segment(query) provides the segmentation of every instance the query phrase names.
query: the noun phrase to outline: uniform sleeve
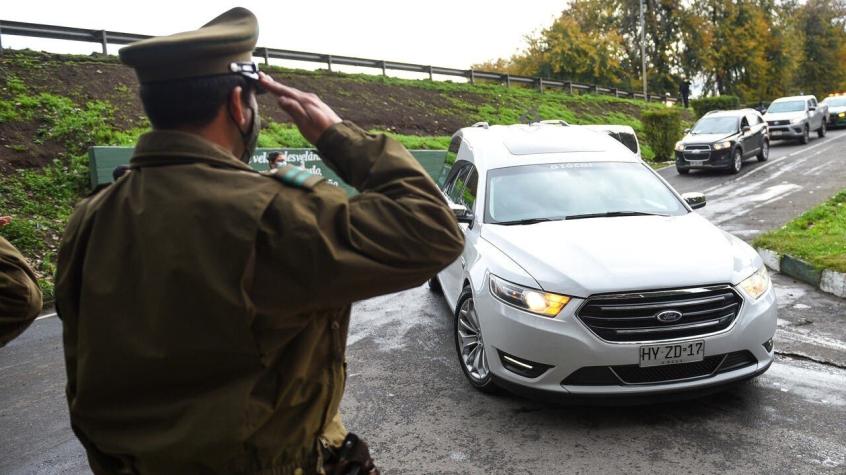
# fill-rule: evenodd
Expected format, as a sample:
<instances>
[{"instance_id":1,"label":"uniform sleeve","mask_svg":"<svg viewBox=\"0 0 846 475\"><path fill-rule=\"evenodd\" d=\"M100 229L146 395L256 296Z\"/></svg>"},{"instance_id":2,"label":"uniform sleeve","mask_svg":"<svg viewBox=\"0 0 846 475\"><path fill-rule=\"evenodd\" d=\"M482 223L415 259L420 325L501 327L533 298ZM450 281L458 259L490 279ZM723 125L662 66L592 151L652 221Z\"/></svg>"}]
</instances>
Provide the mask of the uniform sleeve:
<instances>
[{"instance_id":1,"label":"uniform sleeve","mask_svg":"<svg viewBox=\"0 0 846 475\"><path fill-rule=\"evenodd\" d=\"M281 310L300 312L342 306L355 301L420 285L459 256L464 246L463 234L436 185L421 166L401 144L383 135L368 134L347 121L327 130L318 142L318 149L325 162L343 179L361 192L350 199L338 188L324 183L293 197L280 192L265 212L258 237L255 282L258 288L275 296L274 303Z\"/></svg>"},{"instance_id":2,"label":"uniform sleeve","mask_svg":"<svg viewBox=\"0 0 846 475\"><path fill-rule=\"evenodd\" d=\"M37 283L35 274L25 261L22 255L7 241L0 236L0 347L4 346L21 333L31 324L40 312L42 304L42 295Z\"/></svg>"}]
</instances>

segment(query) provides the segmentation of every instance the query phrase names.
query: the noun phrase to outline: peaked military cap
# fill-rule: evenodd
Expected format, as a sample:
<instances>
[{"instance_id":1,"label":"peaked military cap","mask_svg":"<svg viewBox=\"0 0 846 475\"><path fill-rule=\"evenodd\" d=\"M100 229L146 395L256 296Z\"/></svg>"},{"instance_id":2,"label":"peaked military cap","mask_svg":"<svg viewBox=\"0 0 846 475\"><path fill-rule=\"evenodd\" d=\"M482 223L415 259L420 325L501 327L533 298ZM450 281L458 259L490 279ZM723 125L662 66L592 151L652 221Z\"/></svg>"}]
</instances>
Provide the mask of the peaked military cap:
<instances>
[{"instance_id":1,"label":"peaked military cap","mask_svg":"<svg viewBox=\"0 0 846 475\"><path fill-rule=\"evenodd\" d=\"M258 68L252 60L252 54L258 38L258 23L254 14L245 8L237 7L222 14L196 30L165 36L153 37L130 44L119 51L121 61L134 69L141 83L238 73L254 80L258 80Z\"/></svg>"}]
</instances>

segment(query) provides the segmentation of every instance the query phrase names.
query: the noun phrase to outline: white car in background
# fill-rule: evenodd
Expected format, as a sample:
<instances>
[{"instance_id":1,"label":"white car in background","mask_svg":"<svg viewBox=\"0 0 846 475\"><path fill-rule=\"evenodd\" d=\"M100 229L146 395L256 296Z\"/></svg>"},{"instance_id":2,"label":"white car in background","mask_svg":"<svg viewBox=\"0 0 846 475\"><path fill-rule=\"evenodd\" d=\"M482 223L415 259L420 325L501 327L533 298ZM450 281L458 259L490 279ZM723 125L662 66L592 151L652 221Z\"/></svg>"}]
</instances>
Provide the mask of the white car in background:
<instances>
[{"instance_id":1,"label":"white car in background","mask_svg":"<svg viewBox=\"0 0 846 475\"><path fill-rule=\"evenodd\" d=\"M540 123L529 125L491 126L480 124L459 130L452 138L449 155L454 164L442 188L467 237L463 255L430 281L433 290L441 290L454 315L454 340L460 366L471 385L484 391L502 387L539 394L592 396L656 394L710 388L760 375L772 364L777 309L775 295L761 259L749 245L714 226L691 209L706 205L703 194L678 195L662 178L624 146L602 133L586 132L583 127Z\"/></svg>"},{"instance_id":2,"label":"white car in background","mask_svg":"<svg viewBox=\"0 0 846 475\"><path fill-rule=\"evenodd\" d=\"M631 126L623 125L603 125L585 125L581 126L592 130L605 133L627 147L631 152L635 154L638 159L642 158L638 139L634 130Z\"/></svg>"}]
</instances>

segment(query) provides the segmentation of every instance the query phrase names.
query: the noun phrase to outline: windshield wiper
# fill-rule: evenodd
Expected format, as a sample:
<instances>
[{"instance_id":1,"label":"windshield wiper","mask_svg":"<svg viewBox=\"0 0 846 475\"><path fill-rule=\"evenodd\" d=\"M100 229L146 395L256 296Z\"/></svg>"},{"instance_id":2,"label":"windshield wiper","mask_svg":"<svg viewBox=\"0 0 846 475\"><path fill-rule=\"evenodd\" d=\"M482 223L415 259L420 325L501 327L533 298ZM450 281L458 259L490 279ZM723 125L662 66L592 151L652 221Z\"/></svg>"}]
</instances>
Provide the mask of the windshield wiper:
<instances>
[{"instance_id":1,"label":"windshield wiper","mask_svg":"<svg viewBox=\"0 0 846 475\"><path fill-rule=\"evenodd\" d=\"M537 217L539 218L530 218L518 220L510 221L498 222L494 224L502 225L525 225L534 224L542 222L555 221L563 219L561 218Z\"/></svg>"},{"instance_id":2,"label":"windshield wiper","mask_svg":"<svg viewBox=\"0 0 846 475\"><path fill-rule=\"evenodd\" d=\"M661 216L665 217L669 215L653 213L632 211L615 211L613 212L597 213L574 215L568 216L564 219L570 220L575 219L582 219L604 217L614 217L637 216Z\"/></svg>"}]
</instances>

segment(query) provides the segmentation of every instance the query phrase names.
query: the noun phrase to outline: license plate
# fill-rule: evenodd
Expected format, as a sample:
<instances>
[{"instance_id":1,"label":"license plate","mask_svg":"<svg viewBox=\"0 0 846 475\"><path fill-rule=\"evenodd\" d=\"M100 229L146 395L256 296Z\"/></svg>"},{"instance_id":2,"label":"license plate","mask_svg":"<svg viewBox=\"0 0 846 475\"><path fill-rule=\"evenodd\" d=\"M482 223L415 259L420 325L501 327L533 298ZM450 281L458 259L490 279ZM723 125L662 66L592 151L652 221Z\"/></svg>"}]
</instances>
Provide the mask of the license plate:
<instances>
[{"instance_id":1,"label":"license plate","mask_svg":"<svg viewBox=\"0 0 846 475\"><path fill-rule=\"evenodd\" d=\"M773 136L778 136L782 135L782 132L780 131L771 131L770 135L771 134Z\"/></svg>"},{"instance_id":2,"label":"license plate","mask_svg":"<svg viewBox=\"0 0 846 475\"><path fill-rule=\"evenodd\" d=\"M705 162L705 160L689 160L688 162L690 165L699 166L703 165Z\"/></svg>"},{"instance_id":3,"label":"license plate","mask_svg":"<svg viewBox=\"0 0 846 475\"><path fill-rule=\"evenodd\" d=\"M702 361L704 358L704 340L692 341L667 345L653 345L640 347L640 356L639 367L649 367L694 362Z\"/></svg>"}]
</instances>

